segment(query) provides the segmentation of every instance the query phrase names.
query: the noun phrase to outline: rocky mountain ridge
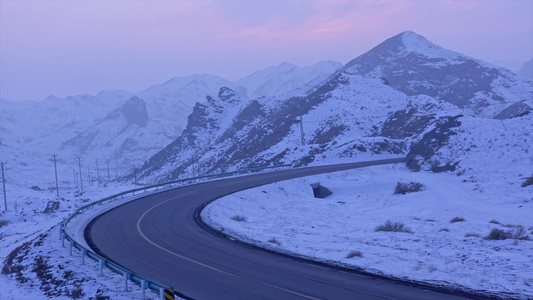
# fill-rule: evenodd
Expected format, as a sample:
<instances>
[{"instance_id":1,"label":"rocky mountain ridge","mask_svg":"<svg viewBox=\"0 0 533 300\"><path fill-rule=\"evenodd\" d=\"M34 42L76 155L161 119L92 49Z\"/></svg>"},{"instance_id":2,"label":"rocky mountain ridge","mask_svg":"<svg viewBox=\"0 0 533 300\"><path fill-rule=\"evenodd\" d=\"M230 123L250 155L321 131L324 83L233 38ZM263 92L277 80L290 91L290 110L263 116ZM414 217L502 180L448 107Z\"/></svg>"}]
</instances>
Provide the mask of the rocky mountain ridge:
<instances>
[{"instance_id":1,"label":"rocky mountain ridge","mask_svg":"<svg viewBox=\"0 0 533 300\"><path fill-rule=\"evenodd\" d=\"M65 163L75 163L77 157L81 157L85 164L93 164L97 159L101 161L111 160L115 166L123 166L129 170L163 148L180 135L187 124L187 117L192 111L196 102L204 101L207 95L215 97L222 86L229 86L245 95L248 90L258 95L262 93L273 95L286 92L290 88L300 88L317 76L327 76L340 64L332 62L323 62L313 66L299 67L292 65L288 70L283 66L273 67L244 78L238 82L231 82L220 77L205 74L174 78L160 85L156 85L138 93L133 93L122 91L104 91L94 96L84 95L61 98L51 96L41 102L13 102L0 99L0 140L2 157L6 160L13 160L15 164L32 165L32 157L46 157L55 153L60 155ZM280 74L291 83L289 87L276 79ZM256 90L261 86L261 91Z\"/></svg>"},{"instance_id":2,"label":"rocky mountain ridge","mask_svg":"<svg viewBox=\"0 0 533 300\"><path fill-rule=\"evenodd\" d=\"M533 82L506 70L439 47L413 32L405 32L391 38L347 64L311 90L287 98L269 97L243 102L229 89L219 91L230 96L226 99L212 98L195 106L184 134L148 160L140 170L140 174L145 182L157 182L200 173L206 174L259 166L282 164L301 166L323 162L336 162L402 156L408 156L408 164L413 170L452 171L464 174L469 172L463 157L450 155L460 149L472 148L474 144L466 143L471 139L465 133L479 130L465 125L480 122L487 132L478 138L490 136L497 131L495 122L513 123L514 135L507 147L515 148L515 156L527 161L531 161L528 131L532 127L530 110L533 105ZM231 115L218 115L215 110L235 110ZM516 169L527 173L524 167L516 165ZM240 105L227 104L229 98ZM517 138L529 143L516 144ZM460 135L464 141L455 140Z\"/></svg>"},{"instance_id":3,"label":"rocky mountain ridge","mask_svg":"<svg viewBox=\"0 0 533 300\"><path fill-rule=\"evenodd\" d=\"M423 37L411 31L408 31L389 39L368 52L347 63L339 72L383 78L387 84L407 95L417 95L424 94L439 100L443 100L453 104L469 113L484 117L493 117L511 103L522 102L532 99L531 80L521 77L510 71L470 57L445 49L432 43Z\"/></svg>"}]
</instances>

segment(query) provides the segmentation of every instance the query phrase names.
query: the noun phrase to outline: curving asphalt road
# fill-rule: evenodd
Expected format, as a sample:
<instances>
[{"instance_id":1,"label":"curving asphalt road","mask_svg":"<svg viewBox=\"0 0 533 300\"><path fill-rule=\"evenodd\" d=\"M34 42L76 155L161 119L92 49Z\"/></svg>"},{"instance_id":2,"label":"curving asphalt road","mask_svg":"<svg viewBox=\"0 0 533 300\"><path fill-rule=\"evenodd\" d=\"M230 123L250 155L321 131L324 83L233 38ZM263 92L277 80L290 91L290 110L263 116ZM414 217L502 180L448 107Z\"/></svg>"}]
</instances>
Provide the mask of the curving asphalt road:
<instances>
[{"instance_id":1,"label":"curving asphalt road","mask_svg":"<svg viewBox=\"0 0 533 300\"><path fill-rule=\"evenodd\" d=\"M232 241L208 229L199 219L199 213L206 204L220 197L240 190L288 179L355 168L403 162L404 158L284 170L197 184L175 189L144 197L109 211L92 221L84 233L93 250L128 269L162 284L172 287L186 297L196 299L425 299L466 299L460 296L363 274L280 255Z\"/></svg>"}]
</instances>

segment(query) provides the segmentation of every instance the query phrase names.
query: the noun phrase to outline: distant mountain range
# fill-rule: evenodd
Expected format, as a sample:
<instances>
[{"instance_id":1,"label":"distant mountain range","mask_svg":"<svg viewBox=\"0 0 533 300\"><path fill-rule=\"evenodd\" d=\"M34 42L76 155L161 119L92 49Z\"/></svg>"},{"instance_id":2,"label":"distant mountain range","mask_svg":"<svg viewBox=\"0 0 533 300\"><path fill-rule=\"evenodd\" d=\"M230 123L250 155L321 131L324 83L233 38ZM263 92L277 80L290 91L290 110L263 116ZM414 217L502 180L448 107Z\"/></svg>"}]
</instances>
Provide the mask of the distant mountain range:
<instances>
[{"instance_id":1,"label":"distant mountain range","mask_svg":"<svg viewBox=\"0 0 533 300\"><path fill-rule=\"evenodd\" d=\"M81 95L64 98L49 97L39 102L13 102L0 99L0 145L3 159L10 159L16 156L18 161L23 160L20 156L21 150L45 154L60 153L65 161L73 161L77 157L81 157L86 162L92 163L99 159L102 163L108 160L113 161L113 165L125 165L129 168L135 164L139 164L180 136L187 123L187 117L191 113L195 103L205 101L206 96L216 96L221 86L230 87L240 92L243 97L258 97L279 95L300 88L318 77L326 77L340 67L341 63L326 61L311 66L301 67L287 63L261 70L249 76L234 82L212 75L194 75L186 77L178 77L135 94L123 91L104 91L94 96Z\"/></svg>"},{"instance_id":2,"label":"distant mountain range","mask_svg":"<svg viewBox=\"0 0 533 300\"><path fill-rule=\"evenodd\" d=\"M193 175L229 171L242 168L282 164L291 164L295 166L401 156L408 156L408 166L414 170L451 171L462 175L479 176L480 172L504 172L509 181L515 183L532 171L526 167L533 165L531 144L533 95L533 80L496 66L443 48L409 30L387 40L343 66L339 63L328 61L305 67L300 67L287 63L261 70L245 78L232 82L213 75L195 75L175 78L135 94L122 91L104 91L95 96L81 95L62 99L50 97L40 102L11 102L0 99L0 143L3 160L11 160L21 166L29 166L34 159L57 153L69 164L78 156L88 165L98 159L103 164L110 161L113 166L125 165L130 172L134 163L139 167L137 174L142 183L152 183ZM480 157L496 160L493 164L482 163Z\"/></svg>"},{"instance_id":3,"label":"distant mountain range","mask_svg":"<svg viewBox=\"0 0 533 300\"><path fill-rule=\"evenodd\" d=\"M385 41L368 52L356 58L307 91L302 90L289 96L266 97L252 100L241 97L228 87L221 88L217 96L209 96L205 102L197 103L188 119L188 124L182 135L152 157L140 169L140 176L146 182L157 182L200 173L213 173L266 165L289 164L303 166L312 163L358 160L404 155L408 157L408 166L414 170L453 171L463 174L473 172L469 162L479 159L474 154L493 159L495 149L486 144L488 139L509 140L498 150L512 153L504 168L523 175L531 171L522 165L510 162L519 160L531 162L531 145L533 94L533 81L503 68L439 47L416 33L407 31ZM509 137L501 129L508 125ZM479 144L486 145L481 149L477 148ZM515 173L515 182L520 180Z\"/></svg>"},{"instance_id":4,"label":"distant mountain range","mask_svg":"<svg viewBox=\"0 0 533 300\"><path fill-rule=\"evenodd\" d=\"M525 63L524 64L518 72L518 74L519 74L526 77L533 78L533 58L531 59Z\"/></svg>"}]
</instances>

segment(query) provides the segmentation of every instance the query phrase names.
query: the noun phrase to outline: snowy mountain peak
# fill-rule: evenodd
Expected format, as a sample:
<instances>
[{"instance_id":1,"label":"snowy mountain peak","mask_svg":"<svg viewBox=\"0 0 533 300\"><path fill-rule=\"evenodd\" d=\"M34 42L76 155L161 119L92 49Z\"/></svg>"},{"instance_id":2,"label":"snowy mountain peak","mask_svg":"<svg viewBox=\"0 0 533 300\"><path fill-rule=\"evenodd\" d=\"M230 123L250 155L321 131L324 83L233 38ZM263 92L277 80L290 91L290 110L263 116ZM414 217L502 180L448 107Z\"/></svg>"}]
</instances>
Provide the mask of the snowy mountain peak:
<instances>
[{"instance_id":1,"label":"snowy mountain peak","mask_svg":"<svg viewBox=\"0 0 533 300\"><path fill-rule=\"evenodd\" d=\"M288 62L284 62L280 64L277 68L281 69L282 70L290 70L297 67L297 66Z\"/></svg>"},{"instance_id":2,"label":"snowy mountain peak","mask_svg":"<svg viewBox=\"0 0 533 300\"><path fill-rule=\"evenodd\" d=\"M329 78L333 78L340 73L370 77L382 79L395 89L409 96L425 95L451 103L460 108L465 108L470 113L486 117L493 117L510 105L516 102L524 101L533 95L531 84L527 79L517 77L511 72L493 65L441 47L429 41L425 38L411 31L406 31L390 38L364 54L352 60Z\"/></svg>"},{"instance_id":3,"label":"snowy mountain peak","mask_svg":"<svg viewBox=\"0 0 533 300\"><path fill-rule=\"evenodd\" d=\"M269 97L279 95L286 94L300 88L304 87L310 82L321 76L328 76L340 68L342 64L338 62L328 61L323 61L311 66L300 67L290 63L285 62L275 67L270 67L256 72L244 78L240 79L235 82L236 85L242 87L241 90L237 90L239 94L250 99L256 99L265 96ZM311 87L305 87L306 90Z\"/></svg>"},{"instance_id":4,"label":"snowy mountain peak","mask_svg":"<svg viewBox=\"0 0 533 300\"><path fill-rule=\"evenodd\" d=\"M401 55L403 56L414 53L429 58L456 58L462 55L461 54L445 49L431 42L424 37L412 31L405 31L384 41L369 52L376 52L380 56Z\"/></svg>"},{"instance_id":5,"label":"snowy mountain peak","mask_svg":"<svg viewBox=\"0 0 533 300\"><path fill-rule=\"evenodd\" d=\"M443 48L431 42L424 37L411 31L405 31L399 35L403 44L405 47L405 51L410 52L414 52L425 56L429 58L444 58L442 57L455 58L462 55L460 54Z\"/></svg>"},{"instance_id":6,"label":"snowy mountain peak","mask_svg":"<svg viewBox=\"0 0 533 300\"><path fill-rule=\"evenodd\" d=\"M436 46L434 44L429 41L424 37L423 36L416 33L408 30L390 38L391 39L395 39L395 38L399 39L403 42L406 47L412 44L424 44Z\"/></svg>"}]
</instances>

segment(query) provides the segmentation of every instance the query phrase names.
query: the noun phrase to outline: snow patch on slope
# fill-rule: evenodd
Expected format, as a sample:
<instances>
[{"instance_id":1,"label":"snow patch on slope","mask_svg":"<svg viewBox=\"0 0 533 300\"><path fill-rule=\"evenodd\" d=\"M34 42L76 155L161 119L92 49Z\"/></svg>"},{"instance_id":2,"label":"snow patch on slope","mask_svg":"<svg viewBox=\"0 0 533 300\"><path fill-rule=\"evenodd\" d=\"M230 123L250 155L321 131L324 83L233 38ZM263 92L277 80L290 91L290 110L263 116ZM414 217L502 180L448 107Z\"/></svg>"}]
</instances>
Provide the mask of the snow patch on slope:
<instances>
[{"instance_id":1,"label":"snow patch on slope","mask_svg":"<svg viewBox=\"0 0 533 300\"><path fill-rule=\"evenodd\" d=\"M532 240L483 240L493 228L509 230L509 226L521 225L532 230L531 216L533 201L522 202L532 191L515 186L514 193L504 197L499 196L508 191L499 184L489 193L479 194L474 183L466 182L452 174L413 173L400 165L374 167L314 176L277 183L248 190L224 197L208 205L201 213L202 219L214 228L243 241L272 250L331 264L360 269L376 274L452 288L458 288L500 297L525 299L533 297L533 268L530 251L533 246ZM375 227L383 224L388 220L405 224L414 233L374 232ZM424 191L403 195L393 195L397 182L412 182L423 183ZM323 199L314 199L310 184L316 181L333 191L333 195ZM236 215L246 218L242 223L232 220ZM449 222L456 217L465 218L464 222ZM348 257L350 253L358 251L362 256Z\"/></svg>"}]
</instances>

